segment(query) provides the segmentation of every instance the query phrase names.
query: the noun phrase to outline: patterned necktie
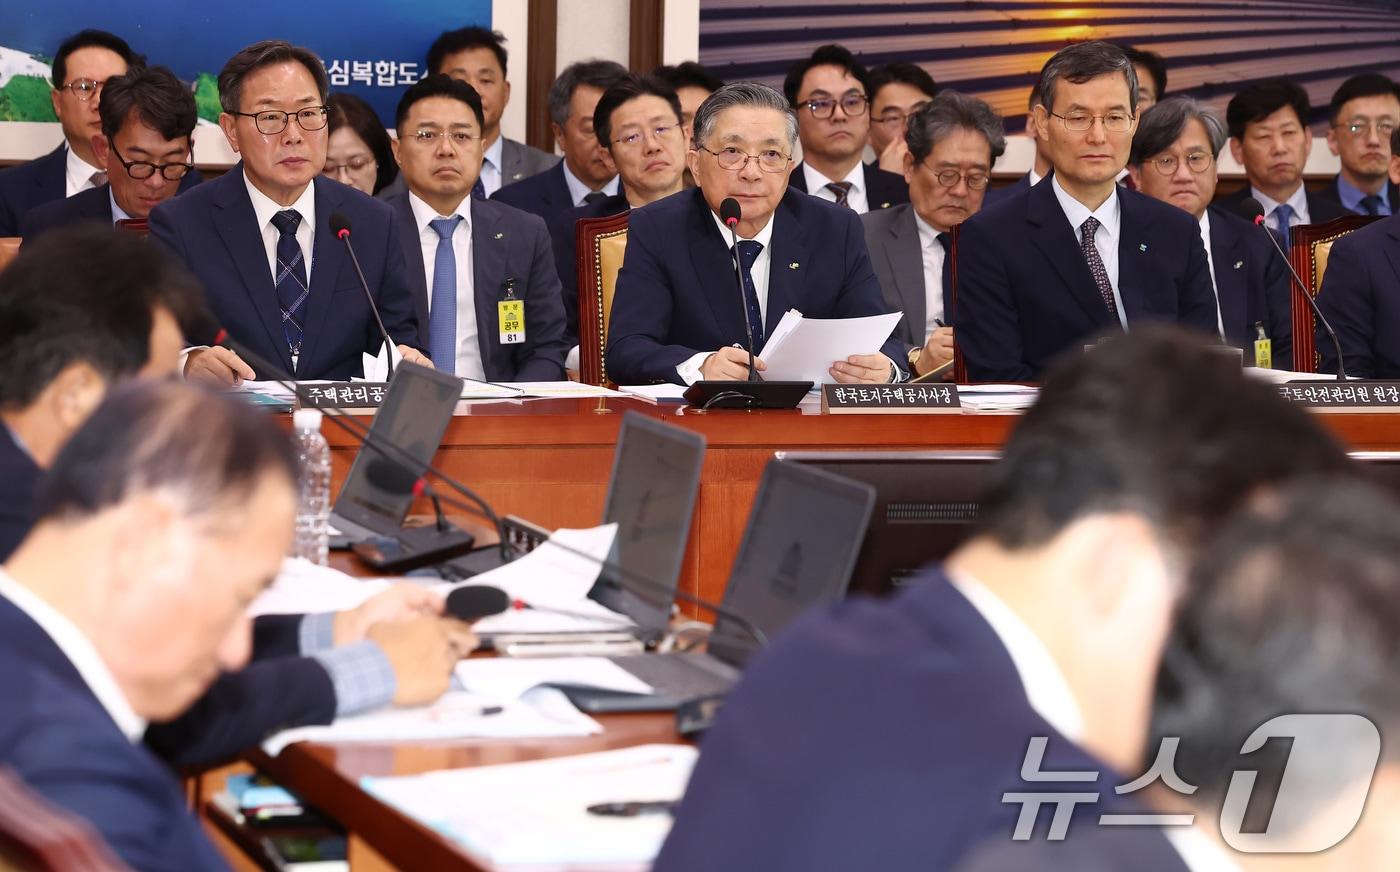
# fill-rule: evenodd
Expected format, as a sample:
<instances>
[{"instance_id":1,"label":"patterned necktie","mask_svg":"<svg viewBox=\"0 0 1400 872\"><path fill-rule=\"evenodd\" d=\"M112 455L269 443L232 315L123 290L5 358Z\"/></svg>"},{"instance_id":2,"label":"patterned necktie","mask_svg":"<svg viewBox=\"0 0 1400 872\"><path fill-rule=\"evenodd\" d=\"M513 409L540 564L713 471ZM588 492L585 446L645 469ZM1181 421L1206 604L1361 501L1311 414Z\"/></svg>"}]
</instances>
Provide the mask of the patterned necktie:
<instances>
[{"instance_id":1,"label":"patterned necktie","mask_svg":"<svg viewBox=\"0 0 1400 872\"><path fill-rule=\"evenodd\" d=\"M1291 221L1294 214L1293 208L1287 204L1281 204L1275 208L1271 215L1275 219L1276 233L1285 251L1289 251L1291 236Z\"/></svg>"},{"instance_id":2,"label":"patterned necktie","mask_svg":"<svg viewBox=\"0 0 1400 872\"><path fill-rule=\"evenodd\" d=\"M309 290L302 249L296 238L296 231L303 217L296 210L285 210L274 214L271 220L279 233L276 249L277 268L274 282L281 312L284 337L295 364L299 356L304 336L303 323L303 309Z\"/></svg>"},{"instance_id":3,"label":"patterned necktie","mask_svg":"<svg viewBox=\"0 0 1400 872\"><path fill-rule=\"evenodd\" d=\"M487 196L482 179L478 175L478 178L474 184L471 192L472 196L478 199L486 199Z\"/></svg>"},{"instance_id":4,"label":"patterned necktie","mask_svg":"<svg viewBox=\"0 0 1400 872\"><path fill-rule=\"evenodd\" d=\"M1095 244L1094 239L1097 230L1101 225L1097 219L1091 216L1082 223L1080 230L1080 237L1081 248L1097 287L1109 313L1117 320L1118 312L1111 283L1101 256Z\"/></svg>"},{"instance_id":5,"label":"patterned necktie","mask_svg":"<svg viewBox=\"0 0 1400 872\"><path fill-rule=\"evenodd\" d=\"M848 200L850 191L853 187L853 183L846 181L828 182L824 187L828 190L832 191L836 198L835 202L838 205L850 208Z\"/></svg>"},{"instance_id":6,"label":"patterned necktie","mask_svg":"<svg viewBox=\"0 0 1400 872\"><path fill-rule=\"evenodd\" d=\"M1359 204L1363 214L1374 216L1379 215L1382 202L1382 198L1378 195L1373 194L1365 197L1361 200Z\"/></svg>"},{"instance_id":7,"label":"patterned necktie","mask_svg":"<svg viewBox=\"0 0 1400 872\"><path fill-rule=\"evenodd\" d=\"M753 339L756 351L764 337L764 324L755 284L750 270L763 249L763 244L753 240L739 240L737 243L746 308L746 316Z\"/></svg>"},{"instance_id":8,"label":"patterned necktie","mask_svg":"<svg viewBox=\"0 0 1400 872\"><path fill-rule=\"evenodd\" d=\"M595 191L585 194L583 198L584 203L590 205L595 204L607 199L607 194L600 191Z\"/></svg>"},{"instance_id":9,"label":"patterned necktie","mask_svg":"<svg viewBox=\"0 0 1400 872\"><path fill-rule=\"evenodd\" d=\"M90 180L93 187L100 188L108 182L108 173L100 170L95 172L90 176Z\"/></svg>"},{"instance_id":10,"label":"patterned necktie","mask_svg":"<svg viewBox=\"0 0 1400 872\"><path fill-rule=\"evenodd\" d=\"M435 258L429 319L429 355L437 371L455 375L457 347L457 269L452 239L454 233L463 216L458 215L450 218L435 218L429 224L439 237Z\"/></svg>"}]
</instances>

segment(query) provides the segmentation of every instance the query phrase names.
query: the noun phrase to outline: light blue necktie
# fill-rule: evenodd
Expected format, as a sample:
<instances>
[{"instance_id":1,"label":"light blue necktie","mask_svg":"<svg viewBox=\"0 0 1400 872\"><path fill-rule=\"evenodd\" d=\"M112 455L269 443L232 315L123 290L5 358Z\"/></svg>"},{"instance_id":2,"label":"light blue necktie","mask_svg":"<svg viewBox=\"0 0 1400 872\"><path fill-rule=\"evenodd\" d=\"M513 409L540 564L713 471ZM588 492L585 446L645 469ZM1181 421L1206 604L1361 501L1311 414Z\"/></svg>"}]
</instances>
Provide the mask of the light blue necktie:
<instances>
[{"instance_id":1,"label":"light blue necktie","mask_svg":"<svg viewBox=\"0 0 1400 872\"><path fill-rule=\"evenodd\" d=\"M440 372L455 374L457 343L456 329L457 311L457 269L452 239L455 230L462 217L458 215L450 218L434 218L429 224L439 237L435 258L431 296L429 334L429 355L436 369Z\"/></svg>"},{"instance_id":2,"label":"light blue necktie","mask_svg":"<svg viewBox=\"0 0 1400 872\"><path fill-rule=\"evenodd\" d=\"M1285 251L1289 251L1291 239L1291 220L1294 214L1293 208L1287 204L1279 204L1272 213L1278 225L1278 235Z\"/></svg>"}]
</instances>

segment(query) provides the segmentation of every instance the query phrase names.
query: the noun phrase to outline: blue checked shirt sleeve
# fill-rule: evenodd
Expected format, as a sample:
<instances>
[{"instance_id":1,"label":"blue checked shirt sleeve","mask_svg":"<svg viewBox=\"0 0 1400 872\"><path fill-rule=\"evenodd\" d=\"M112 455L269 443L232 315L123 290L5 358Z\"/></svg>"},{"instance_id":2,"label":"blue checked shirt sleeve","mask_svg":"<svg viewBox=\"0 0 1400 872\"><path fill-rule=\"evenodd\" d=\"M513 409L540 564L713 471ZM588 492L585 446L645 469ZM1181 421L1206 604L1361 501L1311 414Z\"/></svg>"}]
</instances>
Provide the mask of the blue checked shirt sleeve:
<instances>
[{"instance_id":1,"label":"blue checked shirt sleeve","mask_svg":"<svg viewBox=\"0 0 1400 872\"><path fill-rule=\"evenodd\" d=\"M299 650L303 657L334 649L334 612L306 614L299 623Z\"/></svg>"},{"instance_id":2,"label":"blue checked shirt sleeve","mask_svg":"<svg viewBox=\"0 0 1400 872\"><path fill-rule=\"evenodd\" d=\"M377 643L367 640L336 648L319 651L312 656L326 669L332 681L336 696L336 716L341 717L385 706L392 701L396 688L396 678L389 660Z\"/></svg>"}]
</instances>

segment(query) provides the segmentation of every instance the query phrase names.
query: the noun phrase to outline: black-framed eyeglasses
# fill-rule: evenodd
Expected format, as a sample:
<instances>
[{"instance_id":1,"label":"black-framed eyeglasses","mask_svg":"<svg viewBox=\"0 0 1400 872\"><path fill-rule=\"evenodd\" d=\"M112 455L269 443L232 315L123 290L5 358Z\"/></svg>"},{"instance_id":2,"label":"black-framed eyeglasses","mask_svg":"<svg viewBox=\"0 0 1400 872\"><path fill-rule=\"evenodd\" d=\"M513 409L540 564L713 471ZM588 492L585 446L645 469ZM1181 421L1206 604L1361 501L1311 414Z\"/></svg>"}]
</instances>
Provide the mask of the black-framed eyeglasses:
<instances>
[{"instance_id":1,"label":"black-framed eyeglasses","mask_svg":"<svg viewBox=\"0 0 1400 872\"><path fill-rule=\"evenodd\" d=\"M323 105L303 108L292 113L281 110L265 110L255 113L234 112L236 116L253 118L258 131L265 135L273 135L281 133L286 129L291 118L295 117L298 125L304 131L312 131L324 129L328 122L328 107Z\"/></svg>"},{"instance_id":2,"label":"black-framed eyeglasses","mask_svg":"<svg viewBox=\"0 0 1400 872\"><path fill-rule=\"evenodd\" d=\"M832 117L836 106L840 106L844 114L848 116L859 116L866 113L868 106L868 99L866 95L858 93L849 93L838 99L832 98L823 98L808 100L799 104L799 108L804 107L808 109L814 118L823 119Z\"/></svg>"},{"instance_id":3,"label":"black-framed eyeglasses","mask_svg":"<svg viewBox=\"0 0 1400 872\"><path fill-rule=\"evenodd\" d=\"M1076 112L1067 115L1051 112L1052 116L1060 119L1066 130L1077 132L1084 132L1091 129L1095 120L1102 121L1104 129L1109 132L1119 133L1128 131L1131 127L1134 119L1131 114L1120 112L1111 112L1105 115L1099 116Z\"/></svg>"},{"instance_id":4,"label":"black-framed eyeglasses","mask_svg":"<svg viewBox=\"0 0 1400 872\"><path fill-rule=\"evenodd\" d=\"M956 169L948 168L937 170L925 163L921 165L932 174L936 180L942 187L951 188L957 185L960 181L965 182L968 188L972 190L981 190L986 189L990 181L990 175L984 171L976 170L965 173Z\"/></svg>"},{"instance_id":5,"label":"black-framed eyeglasses","mask_svg":"<svg viewBox=\"0 0 1400 872\"><path fill-rule=\"evenodd\" d=\"M880 117L873 119L875 123L891 128L904 124L909 118L916 114L924 107L928 105L926 101L915 104L908 113L897 109L893 109L884 113Z\"/></svg>"},{"instance_id":6,"label":"black-framed eyeglasses","mask_svg":"<svg viewBox=\"0 0 1400 872\"><path fill-rule=\"evenodd\" d=\"M647 135L652 135L659 141L664 141L671 133L680 129L678 125L664 125L653 128L649 131L639 131L611 141L614 143L629 148L635 148L641 144Z\"/></svg>"},{"instance_id":7,"label":"black-framed eyeglasses","mask_svg":"<svg viewBox=\"0 0 1400 872\"><path fill-rule=\"evenodd\" d=\"M193 168L192 163L180 163L160 164L144 161L126 161L112 142L111 147L112 153L131 178L137 180L145 180L159 172L164 179L171 181L178 181L188 174Z\"/></svg>"},{"instance_id":8,"label":"black-framed eyeglasses","mask_svg":"<svg viewBox=\"0 0 1400 872\"><path fill-rule=\"evenodd\" d=\"M1185 157L1185 163L1191 172L1197 174L1205 172L1211 165L1214 159L1210 153L1197 151L1189 154ZM1171 176L1176 172L1181 162L1176 155L1162 155L1149 161L1162 176Z\"/></svg>"},{"instance_id":9,"label":"black-framed eyeglasses","mask_svg":"<svg viewBox=\"0 0 1400 872\"><path fill-rule=\"evenodd\" d=\"M105 80L95 80L87 78L79 78L63 86L62 90L68 90L78 99L85 102L91 99L101 91L105 84Z\"/></svg>"},{"instance_id":10,"label":"black-framed eyeglasses","mask_svg":"<svg viewBox=\"0 0 1400 872\"><path fill-rule=\"evenodd\" d=\"M757 162L760 170L770 173L783 172L788 166L792 158L775 149L762 150L758 155L751 155L735 147L725 147L716 152L701 145L696 145L697 149L714 155L717 163L723 170L740 171L752 160Z\"/></svg>"}]
</instances>

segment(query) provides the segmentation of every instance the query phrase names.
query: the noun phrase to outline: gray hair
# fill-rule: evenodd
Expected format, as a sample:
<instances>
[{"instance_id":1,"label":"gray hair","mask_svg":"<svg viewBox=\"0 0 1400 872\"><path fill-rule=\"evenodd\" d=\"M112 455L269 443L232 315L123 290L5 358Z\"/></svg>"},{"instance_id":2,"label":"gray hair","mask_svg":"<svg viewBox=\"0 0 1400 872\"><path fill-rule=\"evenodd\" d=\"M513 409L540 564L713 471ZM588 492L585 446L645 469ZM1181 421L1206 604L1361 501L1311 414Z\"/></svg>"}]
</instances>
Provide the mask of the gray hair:
<instances>
[{"instance_id":1,"label":"gray hair","mask_svg":"<svg viewBox=\"0 0 1400 872\"><path fill-rule=\"evenodd\" d=\"M1136 116L1138 87L1136 71L1130 59L1121 47L1098 40L1069 45L1057 52L1042 68L1038 84L1047 112L1054 112L1055 87L1061 79L1076 84L1081 84L1103 75L1117 73L1124 75L1128 88L1130 112Z\"/></svg>"},{"instance_id":2,"label":"gray hair","mask_svg":"<svg viewBox=\"0 0 1400 872\"><path fill-rule=\"evenodd\" d=\"M717 117L725 110L740 106L749 106L772 109L782 114L785 121L790 153L795 146L798 134L798 121L789 102L781 93L769 86L754 82L737 82L725 85L709 96L698 108L694 117L692 143L699 144L707 141L713 133Z\"/></svg>"},{"instance_id":3,"label":"gray hair","mask_svg":"<svg viewBox=\"0 0 1400 872\"><path fill-rule=\"evenodd\" d=\"M906 134L906 143L915 163L924 162L939 142L961 128L981 134L986 140L990 149L990 158L993 163L1004 153L1006 145L1003 120L990 105L980 99L945 89L909 117Z\"/></svg>"},{"instance_id":4,"label":"gray hair","mask_svg":"<svg viewBox=\"0 0 1400 872\"><path fill-rule=\"evenodd\" d=\"M1140 166L1150 158L1170 148L1182 134L1188 122L1194 119L1202 124L1208 136L1213 157L1218 157L1228 137L1226 124L1214 110L1189 97L1174 96L1157 103L1143 113L1133 139L1129 161L1131 166Z\"/></svg>"},{"instance_id":5,"label":"gray hair","mask_svg":"<svg viewBox=\"0 0 1400 872\"><path fill-rule=\"evenodd\" d=\"M562 127L570 117L572 97L579 86L586 85L606 91L628 75L628 70L617 62L597 59L574 62L564 69L550 86L547 100L551 121Z\"/></svg>"}]
</instances>

